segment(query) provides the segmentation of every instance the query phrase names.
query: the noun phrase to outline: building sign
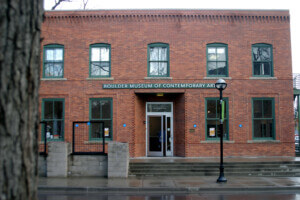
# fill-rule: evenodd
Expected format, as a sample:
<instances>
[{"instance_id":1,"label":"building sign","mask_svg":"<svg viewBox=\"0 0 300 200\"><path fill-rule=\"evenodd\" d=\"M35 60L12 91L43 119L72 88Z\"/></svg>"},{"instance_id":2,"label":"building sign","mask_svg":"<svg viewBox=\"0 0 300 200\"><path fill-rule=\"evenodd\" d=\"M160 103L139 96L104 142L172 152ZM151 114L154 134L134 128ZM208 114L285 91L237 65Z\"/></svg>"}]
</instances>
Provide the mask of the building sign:
<instances>
[{"instance_id":1,"label":"building sign","mask_svg":"<svg viewBox=\"0 0 300 200\"><path fill-rule=\"evenodd\" d=\"M188 89L201 89L199 88L208 89L215 89L215 84L213 83L133 83L131 84L103 84L102 87L104 89L183 89L181 88Z\"/></svg>"}]
</instances>

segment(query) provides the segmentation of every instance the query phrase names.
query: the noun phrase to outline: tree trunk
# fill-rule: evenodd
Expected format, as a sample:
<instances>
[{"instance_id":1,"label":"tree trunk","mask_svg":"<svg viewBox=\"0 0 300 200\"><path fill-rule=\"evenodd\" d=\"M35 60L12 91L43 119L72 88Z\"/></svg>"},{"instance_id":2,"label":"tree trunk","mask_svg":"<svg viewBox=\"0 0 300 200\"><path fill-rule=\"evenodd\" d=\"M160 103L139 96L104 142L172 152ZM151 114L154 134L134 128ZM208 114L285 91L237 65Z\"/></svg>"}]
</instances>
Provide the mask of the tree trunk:
<instances>
[{"instance_id":1,"label":"tree trunk","mask_svg":"<svg viewBox=\"0 0 300 200\"><path fill-rule=\"evenodd\" d=\"M32 200L36 199L38 146L37 142L38 130L38 99L39 77L39 67L40 33L43 10L43 0L0 0L0 200Z\"/></svg>"}]
</instances>

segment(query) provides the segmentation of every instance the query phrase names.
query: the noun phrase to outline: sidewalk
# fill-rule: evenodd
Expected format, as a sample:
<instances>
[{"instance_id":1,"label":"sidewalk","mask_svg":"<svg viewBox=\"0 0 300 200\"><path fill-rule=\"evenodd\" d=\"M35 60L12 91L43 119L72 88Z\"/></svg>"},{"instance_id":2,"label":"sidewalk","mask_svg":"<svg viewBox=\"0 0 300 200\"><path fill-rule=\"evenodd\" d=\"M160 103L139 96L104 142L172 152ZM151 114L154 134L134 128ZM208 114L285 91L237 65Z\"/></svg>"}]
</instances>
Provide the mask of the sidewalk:
<instances>
[{"instance_id":1,"label":"sidewalk","mask_svg":"<svg viewBox=\"0 0 300 200\"><path fill-rule=\"evenodd\" d=\"M39 180L38 191L62 191L95 192L118 193L135 193L140 192L147 193L194 193L209 192L213 193L220 192L247 192L251 191L255 192L288 191L300 191L300 177L226 177L228 181L227 183L215 183L218 177L208 176L203 177L130 177L126 179L111 179L100 177L79 177L57 178L50 178L40 177Z\"/></svg>"}]
</instances>

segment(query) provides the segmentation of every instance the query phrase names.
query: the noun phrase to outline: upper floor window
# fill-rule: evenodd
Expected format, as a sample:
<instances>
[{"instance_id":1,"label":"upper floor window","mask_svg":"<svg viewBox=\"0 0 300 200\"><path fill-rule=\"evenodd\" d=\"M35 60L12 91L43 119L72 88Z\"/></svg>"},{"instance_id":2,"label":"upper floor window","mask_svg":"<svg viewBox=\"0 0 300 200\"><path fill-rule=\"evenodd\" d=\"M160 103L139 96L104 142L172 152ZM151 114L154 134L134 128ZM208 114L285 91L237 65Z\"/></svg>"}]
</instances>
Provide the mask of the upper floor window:
<instances>
[{"instance_id":1,"label":"upper floor window","mask_svg":"<svg viewBox=\"0 0 300 200\"><path fill-rule=\"evenodd\" d=\"M253 45L252 46L252 51L253 71L253 76L273 76L273 66L272 46L267 44L255 44Z\"/></svg>"},{"instance_id":2,"label":"upper floor window","mask_svg":"<svg viewBox=\"0 0 300 200\"><path fill-rule=\"evenodd\" d=\"M226 44L222 44L216 43L214 44L208 44L207 47L207 76L228 76L228 61L227 46Z\"/></svg>"},{"instance_id":3,"label":"upper floor window","mask_svg":"<svg viewBox=\"0 0 300 200\"><path fill-rule=\"evenodd\" d=\"M148 47L148 76L153 77L168 77L169 75L169 46L168 44L160 43L156 43L152 44L149 44Z\"/></svg>"},{"instance_id":4,"label":"upper floor window","mask_svg":"<svg viewBox=\"0 0 300 200\"><path fill-rule=\"evenodd\" d=\"M92 44L94 45L90 45L90 77L110 77L111 73L111 46L108 44Z\"/></svg>"},{"instance_id":5,"label":"upper floor window","mask_svg":"<svg viewBox=\"0 0 300 200\"><path fill-rule=\"evenodd\" d=\"M63 78L64 70L64 46L55 44L56 45L48 45L44 46L43 67L43 77L46 78Z\"/></svg>"}]
</instances>

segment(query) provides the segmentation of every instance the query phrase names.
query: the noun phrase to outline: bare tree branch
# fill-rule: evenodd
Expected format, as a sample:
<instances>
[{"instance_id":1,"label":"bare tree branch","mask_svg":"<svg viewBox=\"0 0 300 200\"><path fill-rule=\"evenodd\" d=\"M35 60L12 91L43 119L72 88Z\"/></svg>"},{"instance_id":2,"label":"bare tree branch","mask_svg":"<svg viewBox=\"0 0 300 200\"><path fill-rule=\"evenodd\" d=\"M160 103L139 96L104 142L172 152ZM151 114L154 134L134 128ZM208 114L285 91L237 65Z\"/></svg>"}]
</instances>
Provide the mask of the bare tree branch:
<instances>
[{"instance_id":1,"label":"bare tree branch","mask_svg":"<svg viewBox=\"0 0 300 200\"><path fill-rule=\"evenodd\" d=\"M83 0L83 9L85 10L88 3L88 0Z\"/></svg>"},{"instance_id":2,"label":"bare tree branch","mask_svg":"<svg viewBox=\"0 0 300 200\"><path fill-rule=\"evenodd\" d=\"M55 4L51 9L51 10L55 10L58 5L60 5L61 2L72 2L72 0L55 0Z\"/></svg>"}]
</instances>

